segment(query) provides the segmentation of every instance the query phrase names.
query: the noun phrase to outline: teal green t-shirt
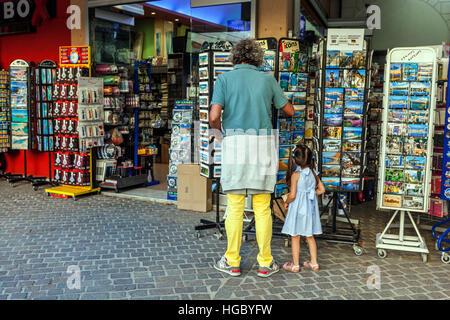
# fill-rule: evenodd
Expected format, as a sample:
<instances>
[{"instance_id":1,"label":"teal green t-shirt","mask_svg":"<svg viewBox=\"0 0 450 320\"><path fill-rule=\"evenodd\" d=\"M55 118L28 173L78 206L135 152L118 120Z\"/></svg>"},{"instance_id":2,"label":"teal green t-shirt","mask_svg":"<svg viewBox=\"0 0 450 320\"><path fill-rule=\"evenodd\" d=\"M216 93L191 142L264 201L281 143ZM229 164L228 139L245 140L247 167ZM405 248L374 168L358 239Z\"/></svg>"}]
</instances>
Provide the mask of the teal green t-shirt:
<instances>
[{"instance_id":1,"label":"teal green t-shirt","mask_svg":"<svg viewBox=\"0 0 450 320\"><path fill-rule=\"evenodd\" d=\"M269 130L274 129L271 120L271 110L272 104L278 109L283 108L288 101L281 88L273 76L260 72L257 67L245 64L239 64L231 71L220 75L215 82L213 96L211 104L217 104L223 106L222 125L226 135L229 135L231 130L243 131L247 134L259 134L260 130Z\"/></svg>"}]
</instances>

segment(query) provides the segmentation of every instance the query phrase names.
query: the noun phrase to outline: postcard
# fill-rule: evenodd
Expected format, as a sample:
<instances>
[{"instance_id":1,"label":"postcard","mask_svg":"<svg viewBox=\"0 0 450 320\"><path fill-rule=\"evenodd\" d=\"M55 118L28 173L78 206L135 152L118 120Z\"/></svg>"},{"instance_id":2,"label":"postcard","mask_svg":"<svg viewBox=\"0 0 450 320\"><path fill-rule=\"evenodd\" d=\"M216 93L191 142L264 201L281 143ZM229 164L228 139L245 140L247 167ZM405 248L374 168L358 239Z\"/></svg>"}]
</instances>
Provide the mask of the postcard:
<instances>
[{"instance_id":1,"label":"postcard","mask_svg":"<svg viewBox=\"0 0 450 320\"><path fill-rule=\"evenodd\" d=\"M289 74L289 84L287 92L288 91L298 91L298 78L297 73L292 72L290 73Z\"/></svg>"},{"instance_id":2,"label":"postcard","mask_svg":"<svg viewBox=\"0 0 450 320\"><path fill-rule=\"evenodd\" d=\"M423 197L405 196L404 195L403 202L403 207L407 208L416 209L423 209L424 205L424 199Z\"/></svg>"},{"instance_id":3,"label":"postcard","mask_svg":"<svg viewBox=\"0 0 450 320\"><path fill-rule=\"evenodd\" d=\"M403 156L399 155L386 155L386 167L393 168L402 168L404 165L403 160Z\"/></svg>"},{"instance_id":4,"label":"postcard","mask_svg":"<svg viewBox=\"0 0 450 320\"><path fill-rule=\"evenodd\" d=\"M414 169L421 170L425 168L426 158L424 157L410 156L406 156L406 158L405 165L407 169Z\"/></svg>"},{"instance_id":5,"label":"postcard","mask_svg":"<svg viewBox=\"0 0 450 320\"><path fill-rule=\"evenodd\" d=\"M341 140L336 140L324 139L323 142L323 152L340 152L341 150Z\"/></svg>"},{"instance_id":6,"label":"postcard","mask_svg":"<svg viewBox=\"0 0 450 320\"><path fill-rule=\"evenodd\" d=\"M342 134L342 127L324 127L323 130L323 139L328 139L341 140Z\"/></svg>"},{"instance_id":7,"label":"postcard","mask_svg":"<svg viewBox=\"0 0 450 320\"><path fill-rule=\"evenodd\" d=\"M322 176L325 177L340 177L340 165L323 165L322 168Z\"/></svg>"},{"instance_id":8,"label":"postcard","mask_svg":"<svg viewBox=\"0 0 450 320\"><path fill-rule=\"evenodd\" d=\"M302 142L302 141L304 138L305 133L303 129L302 131L294 131L292 134L292 143L295 144Z\"/></svg>"},{"instance_id":9,"label":"postcard","mask_svg":"<svg viewBox=\"0 0 450 320\"><path fill-rule=\"evenodd\" d=\"M362 69L358 69L354 74L352 85L353 88L364 88L365 86L366 74L366 70Z\"/></svg>"},{"instance_id":10,"label":"postcard","mask_svg":"<svg viewBox=\"0 0 450 320\"><path fill-rule=\"evenodd\" d=\"M200 53L199 56L199 65L201 66L208 65L209 63L209 53L207 52L203 53Z\"/></svg>"},{"instance_id":11,"label":"postcard","mask_svg":"<svg viewBox=\"0 0 450 320\"><path fill-rule=\"evenodd\" d=\"M288 145L289 146L280 146L279 151L279 156L280 160L282 158L289 158L291 149L292 148Z\"/></svg>"},{"instance_id":12,"label":"postcard","mask_svg":"<svg viewBox=\"0 0 450 320\"><path fill-rule=\"evenodd\" d=\"M276 52L271 50L265 50L263 56L264 62L261 68L262 70L260 71L275 71L275 66Z\"/></svg>"},{"instance_id":13,"label":"postcard","mask_svg":"<svg viewBox=\"0 0 450 320\"><path fill-rule=\"evenodd\" d=\"M414 97L410 97L410 109L413 110L428 110L429 108L429 97L425 96L412 96Z\"/></svg>"},{"instance_id":14,"label":"postcard","mask_svg":"<svg viewBox=\"0 0 450 320\"><path fill-rule=\"evenodd\" d=\"M326 82L325 86L329 88L333 88L341 86L340 85L339 74L339 70L338 68L334 69L326 69Z\"/></svg>"},{"instance_id":15,"label":"postcard","mask_svg":"<svg viewBox=\"0 0 450 320\"><path fill-rule=\"evenodd\" d=\"M292 92L284 92L284 94L290 103L292 104L293 98L294 93Z\"/></svg>"},{"instance_id":16,"label":"postcard","mask_svg":"<svg viewBox=\"0 0 450 320\"><path fill-rule=\"evenodd\" d=\"M328 50L327 53L327 60L326 62L327 66L334 66L339 67L340 63L340 51L338 50Z\"/></svg>"},{"instance_id":17,"label":"postcard","mask_svg":"<svg viewBox=\"0 0 450 320\"><path fill-rule=\"evenodd\" d=\"M294 108L294 118L305 118L306 114L306 111L303 107L303 110L296 110L295 105Z\"/></svg>"},{"instance_id":18,"label":"postcard","mask_svg":"<svg viewBox=\"0 0 450 320\"><path fill-rule=\"evenodd\" d=\"M230 65L231 63L231 61L229 59L231 55L231 52L214 52L214 58L213 56L214 62L214 64L223 64Z\"/></svg>"},{"instance_id":19,"label":"postcard","mask_svg":"<svg viewBox=\"0 0 450 320\"><path fill-rule=\"evenodd\" d=\"M409 95L409 82L391 82L390 85L390 95Z\"/></svg>"},{"instance_id":20,"label":"postcard","mask_svg":"<svg viewBox=\"0 0 450 320\"><path fill-rule=\"evenodd\" d=\"M360 140L345 140L343 143L343 149L342 147L343 152L361 152L362 145L362 141ZM344 140L345 138L345 127L344 129Z\"/></svg>"},{"instance_id":21,"label":"postcard","mask_svg":"<svg viewBox=\"0 0 450 320\"><path fill-rule=\"evenodd\" d=\"M433 64L425 63L419 63L418 65L417 80L420 81L430 81L432 80L433 68Z\"/></svg>"},{"instance_id":22,"label":"postcard","mask_svg":"<svg viewBox=\"0 0 450 320\"><path fill-rule=\"evenodd\" d=\"M409 113L409 121L407 122L414 124L427 124L428 122L428 111L416 111L410 110Z\"/></svg>"},{"instance_id":23,"label":"postcard","mask_svg":"<svg viewBox=\"0 0 450 320\"><path fill-rule=\"evenodd\" d=\"M209 92L209 85L208 81L201 81L203 82L199 82L199 93L202 94L208 94Z\"/></svg>"},{"instance_id":24,"label":"postcard","mask_svg":"<svg viewBox=\"0 0 450 320\"><path fill-rule=\"evenodd\" d=\"M408 124L408 136L425 137L427 137L428 131L428 125L422 124Z\"/></svg>"},{"instance_id":25,"label":"postcard","mask_svg":"<svg viewBox=\"0 0 450 320\"><path fill-rule=\"evenodd\" d=\"M406 185L405 183L404 191L405 195L412 196L423 196L423 184L411 184L407 183Z\"/></svg>"},{"instance_id":26,"label":"postcard","mask_svg":"<svg viewBox=\"0 0 450 320\"><path fill-rule=\"evenodd\" d=\"M354 114L344 114L344 119L343 123L344 127L362 127L363 125L363 119L362 115Z\"/></svg>"},{"instance_id":27,"label":"postcard","mask_svg":"<svg viewBox=\"0 0 450 320\"><path fill-rule=\"evenodd\" d=\"M343 179L342 177L341 186L342 190L349 191L356 191L360 190L360 182L361 182L359 178L350 178L344 177Z\"/></svg>"},{"instance_id":28,"label":"postcard","mask_svg":"<svg viewBox=\"0 0 450 320\"><path fill-rule=\"evenodd\" d=\"M280 132L279 135L279 139L280 145L288 145L293 143L291 143L292 137L292 133L290 132Z\"/></svg>"},{"instance_id":29,"label":"postcard","mask_svg":"<svg viewBox=\"0 0 450 320\"><path fill-rule=\"evenodd\" d=\"M401 182L404 181L404 172L403 170L395 169L390 169L386 168L385 173L385 180L388 181L397 181Z\"/></svg>"},{"instance_id":30,"label":"postcard","mask_svg":"<svg viewBox=\"0 0 450 320\"><path fill-rule=\"evenodd\" d=\"M199 106L200 108L204 108L209 109L209 97L207 96L199 96Z\"/></svg>"},{"instance_id":31,"label":"postcard","mask_svg":"<svg viewBox=\"0 0 450 320\"><path fill-rule=\"evenodd\" d=\"M307 96L307 92L295 92L293 93L292 104L297 105L306 105L307 99L306 94Z\"/></svg>"},{"instance_id":32,"label":"postcard","mask_svg":"<svg viewBox=\"0 0 450 320\"><path fill-rule=\"evenodd\" d=\"M342 171L342 176L345 177L360 177L361 173L361 167L359 166L345 166Z\"/></svg>"},{"instance_id":33,"label":"postcard","mask_svg":"<svg viewBox=\"0 0 450 320\"><path fill-rule=\"evenodd\" d=\"M288 52L281 52L279 58L279 67L280 71L289 71L291 68L291 54Z\"/></svg>"},{"instance_id":34,"label":"postcard","mask_svg":"<svg viewBox=\"0 0 450 320\"><path fill-rule=\"evenodd\" d=\"M408 97L406 96L390 96L389 99L389 108L396 109L407 109L408 105Z\"/></svg>"},{"instance_id":35,"label":"postcard","mask_svg":"<svg viewBox=\"0 0 450 320\"><path fill-rule=\"evenodd\" d=\"M341 155L341 153L339 152L323 152L322 157L322 163L328 165L340 165Z\"/></svg>"},{"instance_id":36,"label":"postcard","mask_svg":"<svg viewBox=\"0 0 450 320\"><path fill-rule=\"evenodd\" d=\"M325 88L325 100L327 100L342 101L343 99L344 89L342 88Z\"/></svg>"},{"instance_id":37,"label":"postcard","mask_svg":"<svg viewBox=\"0 0 450 320\"><path fill-rule=\"evenodd\" d=\"M209 125L205 123L200 123L200 135L203 136L209 136Z\"/></svg>"},{"instance_id":38,"label":"postcard","mask_svg":"<svg viewBox=\"0 0 450 320\"><path fill-rule=\"evenodd\" d=\"M340 178L328 177L322 177L321 179L324 186L326 190L331 191L335 191L339 190L340 182Z\"/></svg>"},{"instance_id":39,"label":"postcard","mask_svg":"<svg viewBox=\"0 0 450 320\"><path fill-rule=\"evenodd\" d=\"M290 54L290 58L289 69L288 71L296 73L297 71L298 73L298 66L299 56L299 52L291 52Z\"/></svg>"},{"instance_id":40,"label":"postcard","mask_svg":"<svg viewBox=\"0 0 450 320\"><path fill-rule=\"evenodd\" d=\"M387 134L390 135L398 136L399 135L406 135L407 131L407 124L403 123L388 123L387 126Z\"/></svg>"},{"instance_id":41,"label":"postcard","mask_svg":"<svg viewBox=\"0 0 450 320\"><path fill-rule=\"evenodd\" d=\"M353 52L351 51L341 51L340 54L340 67L343 68L352 68L353 64Z\"/></svg>"},{"instance_id":42,"label":"postcard","mask_svg":"<svg viewBox=\"0 0 450 320\"><path fill-rule=\"evenodd\" d=\"M292 121L292 119L288 119L280 118L278 121L278 129L281 131L291 131Z\"/></svg>"},{"instance_id":43,"label":"postcard","mask_svg":"<svg viewBox=\"0 0 450 320\"><path fill-rule=\"evenodd\" d=\"M365 69L366 67L366 52L364 51L354 51L353 56L353 67L359 69Z\"/></svg>"},{"instance_id":44,"label":"postcard","mask_svg":"<svg viewBox=\"0 0 450 320\"><path fill-rule=\"evenodd\" d=\"M298 72L307 72L308 68L308 54L305 54L299 53L298 64L298 69L297 67Z\"/></svg>"},{"instance_id":45,"label":"postcard","mask_svg":"<svg viewBox=\"0 0 450 320\"><path fill-rule=\"evenodd\" d=\"M349 115L362 115L363 113L364 106L364 102L362 101L345 101L345 105L344 114Z\"/></svg>"},{"instance_id":46,"label":"postcard","mask_svg":"<svg viewBox=\"0 0 450 320\"><path fill-rule=\"evenodd\" d=\"M361 165L361 153L357 152L344 152L342 155L342 166L356 166Z\"/></svg>"},{"instance_id":47,"label":"postcard","mask_svg":"<svg viewBox=\"0 0 450 320\"><path fill-rule=\"evenodd\" d=\"M402 206L402 196L398 195L394 195L384 194L383 197L383 205L384 207L401 208Z\"/></svg>"},{"instance_id":48,"label":"postcard","mask_svg":"<svg viewBox=\"0 0 450 320\"><path fill-rule=\"evenodd\" d=\"M426 153L427 145L427 138L423 137L420 138L411 136L405 139L404 145L405 153L408 155L421 156L425 154Z\"/></svg>"},{"instance_id":49,"label":"postcard","mask_svg":"<svg viewBox=\"0 0 450 320\"><path fill-rule=\"evenodd\" d=\"M431 91L431 83L429 82L411 82L410 89L410 95L413 96L429 96Z\"/></svg>"},{"instance_id":50,"label":"postcard","mask_svg":"<svg viewBox=\"0 0 450 320\"><path fill-rule=\"evenodd\" d=\"M407 122L408 118L408 113L407 109L389 109L388 112L388 122Z\"/></svg>"},{"instance_id":51,"label":"postcard","mask_svg":"<svg viewBox=\"0 0 450 320\"><path fill-rule=\"evenodd\" d=\"M11 82L12 81L27 81L27 68L17 68L13 67L9 70Z\"/></svg>"},{"instance_id":52,"label":"postcard","mask_svg":"<svg viewBox=\"0 0 450 320\"><path fill-rule=\"evenodd\" d=\"M200 68L199 69L199 79L202 80L207 80L209 77L208 72L208 68L206 67L202 67Z\"/></svg>"},{"instance_id":53,"label":"postcard","mask_svg":"<svg viewBox=\"0 0 450 320\"><path fill-rule=\"evenodd\" d=\"M314 121L306 121L305 124L305 139L312 139L313 137L313 135Z\"/></svg>"},{"instance_id":54,"label":"postcard","mask_svg":"<svg viewBox=\"0 0 450 320\"><path fill-rule=\"evenodd\" d=\"M285 91L289 91L290 73L291 72L280 72L279 77L280 85L284 92Z\"/></svg>"},{"instance_id":55,"label":"postcard","mask_svg":"<svg viewBox=\"0 0 450 320\"><path fill-rule=\"evenodd\" d=\"M11 122L11 134L14 135L28 136L29 131L28 128L28 123L23 123Z\"/></svg>"},{"instance_id":56,"label":"postcard","mask_svg":"<svg viewBox=\"0 0 450 320\"><path fill-rule=\"evenodd\" d=\"M404 193L404 183L402 182L390 181L386 181L384 184L384 193L395 194L400 194L400 195Z\"/></svg>"},{"instance_id":57,"label":"postcard","mask_svg":"<svg viewBox=\"0 0 450 320\"><path fill-rule=\"evenodd\" d=\"M403 138L398 136L387 136L386 139L386 151L387 153L398 154L402 154L403 150Z\"/></svg>"},{"instance_id":58,"label":"postcard","mask_svg":"<svg viewBox=\"0 0 450 320\"><path fill-rule=\"evenodd\" d=\"M403 64L403 80L406 81L417 81L418 71L418 64L416 63L407 63Z\"/></svg>"},{"instance_id":59,"label":"postcard","mask_svg":"<svg viewBox=\"0 0 450 320\"><path fill-rule=\"evenodd\" d=\"M403 80L402 71L403 71L402 68L403 67L401 63L393 63L391 64L390 73L390 81L401 81Z\"/></svg>"},{"instance_id":60,"label":"postcard","mask_svg":"<svg viewBox=\"0 0 450 320\"><path fill-rule=\"evenodd\" d=\"M349 100L353 101L364 100L365 90L362 88L348 88L346 89L345 90L345 99L346 101Z\"/></svg>"},{"instance_id":61,"label":"postcard","mask_svg":"<svg viewBox=\"0 0 450 320\"><path fill-rule=\"evenodd\" d=\"M12 108L21 109L26 109L28 108L27 101L27 96L17 95L11 95L11 106Z\"/></svg>"},{"instance_id":62,"label":"postcard","mask_svg":"<svg viewBox=\"0 0 450 320\"><path fill-rule=\"evenodd\" d=\"M362 128L356 127L344 127L343 132L343 138L346 140L361 140L362 138Z\"/></svg>"},{"instance_id":63,"label":"postcard","mask_svg":"<svg viewBox=\"0 0 450 320\"><path fill-rule=\"evenodd\" d=\"M305 122L306 124L305 118L294 118L294 121L292 123L292 130L294 131L298 131L305 130Z\"/></svg>"},{"instance_id":64,"label":"postcard","mask_svg":"<svg viewBox=\"0 0 450 320\"><path fill-rule=\"evenodd\" d=\"M327 113L323 115L324 119L324 122L323 122L325 126L341 126L342 124L342 114L337 114Z\"/></svg>"},{"instance_id":65,"label":"postcard","mask_svg":"<svg viewBox=\"0 0 450 320\"><path fill-rule=\"evenodd\" d=\"M341 114L342 114L343 110L343 101L337 101L328 100L324 101L324 113Z\"/></svg>"},{"instance_id":66,"label":"postcard","mask_svg":"<svg viewBox=\"0 0 450 320\"><path fill-rule=\"evenodd\" d=\"M209 122L209 111L207 110L202 110L204 109L200 110L199 115L200 120L205 122Z\"/></svg>"},{"instance_id":67,"label":"postcard","mask_svg":"<svg viewBox=\"0 0 450 320\"><path fill-rule=\"evenodd\" d=\"M28 110L24 109L11 109L11 122L28 122Z\"/></svg>"},{"instance_id":68,"label":"postcard","mask_svg":"<svg viewBox=\"0 0 450 320\"><path fill-rule=\"evenodd\" d=\"M222 74L233 70L233 67L214 67L214 79L217 79L218 76Z\"/></svg>"},{"instance_id":69,"label":"postcard","mask_svg":"<svg viewBox=\"0 0 450 320\"><path fill-rule=\"evenodd\" d=\"M356 71L352 69L344 69L340 71L340 73L341 87L346 88L352 88L353 86L353 80L355 76Z\"/></svg>"},{"instance_id":70,"label":"postcard","mask_svg":"<svg viewBox=\"0 0 450 320\"><path fill-rule=\"evenodd\" d=\"M404 181L410 183L419 183L423 182L423 178L424 173L423 170L405 170L404 173Z\"/></svg>"},{"instance_id":71,"label":"postcard","mask_svg":"<svg viewBox=\"0 0 450 320\"><path fill-rule=\"evenodd\" d=\"M29 141L28 136L20 136L12 135L11 138L11 149L14 150L27 150L29 146L28 143Z\"/></svg>"}]
</instances>

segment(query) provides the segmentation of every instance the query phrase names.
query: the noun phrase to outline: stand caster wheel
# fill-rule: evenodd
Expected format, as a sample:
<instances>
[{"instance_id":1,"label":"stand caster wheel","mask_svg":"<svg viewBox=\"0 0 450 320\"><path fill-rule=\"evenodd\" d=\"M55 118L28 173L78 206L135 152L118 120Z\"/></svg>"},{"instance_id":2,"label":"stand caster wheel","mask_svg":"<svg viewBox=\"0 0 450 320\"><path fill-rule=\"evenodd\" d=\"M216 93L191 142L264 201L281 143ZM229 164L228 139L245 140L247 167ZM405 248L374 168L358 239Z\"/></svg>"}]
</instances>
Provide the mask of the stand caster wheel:
<instances>
[{"instance_id":1,"label":"stand caster wheel","mask_svg":"<svg viewBox=\"0 0 450 320\"><path fill-rule=\"evenodd\" d=\"M354 252L356 256L360 256L364 253L364 249L360 246L354 245L353 248Z\"/></svg>"},{"instance_id":2,"label":"stand caster wheel","mask_svg":"<svg viewBox=\"0 0 450 320\"><path fill-rule=\"evenodd\" d=\"M446 264L449 264L450 262L450 255L446 253L443 253L441 257L441 261Z\"/></svg>"},{"instance_id":3,"label":"stand caster wheel","mask_svg":"<svg viewBox=\"0 0 450 320\"><path fill-rule=\"evenodd\" d=\"M38 187L37 186L33 186L33 190L36 191L38 191Z\"/></svg>"},{"instance_id":4,"label":"stand caster wheel","mask_svg":"<svg viewBox=\"0 0 450 320\"><path fill-rule=\"evenodd\" d=\"M50 193L46 192L48 193L46 193L47 197L50 197Z\"/></svg>"},{"instance_id":5,"label":"stand caster wheel","mask_svg":"<svg viewBox=\"0 0 450 320\"><path fill-rule=\"evenodd\" d=\"M222 240L224 238L222 234L220 233L215 233L214 235L217 240Z\"/></svg>"},{"instance_id":6,"label":"stand caster wheel","mask_svg":"<svg viewBox=\"0 0 450 320\"><path fill-rule=\"evenodd\" d=\"M428 259L428 254L422 254L422 259L423 263L427 263Z\"/></svg>"},{"instance_id":7,"label":"stand caster wheel","mask_svg":"<svg viewBox=\"0 0 450 320\"><path fill-rule=\"evenodd\" d=\"M77 201L77 198L74 196L72 197L73 201Z\"/></svg>"},{"instance_id":8,"label":"stand caster wheel","mask_svg":"<svg viewBox=\"0 0 450 320\"><path fill-rule=\"evenodd\" d=\"M197 239L200 239L201 238L201 234L199 231L195 233L197 234L195 235Z\"/></svg>"},{"instance_id":9,"label":"stand caster wheel","mask_svg":"<svg viewBox=\"0 0 450 320\"><path fill-rule=\"evenodd\" d=\"M285 247L289 247L289 239L285 239L284 245Z\"/></svg>"},{"instance_id":10,"label":"stand caster wheel","mask_svg":"<svg viewBox=\"0 0 450 320\"><path fill-rule=\"evenodd\" d=\"M13 188L16 186L12 183L9 183L10 187Z\"/></svg>"},{"instance_id":11,"label":"stand caster wheel","mask_svg":"<svg viewBox=\"0 0 450 320\"><path fill-rule=\"evenodd\" d=\"M383 249L378 249L378 257L382 259L383 259L387 256L387 252Z\"/></svg>"},{"instance_id":12,"label":"stand caster wheel","mask_svg":"<svg viewBox=\"0 0 450 320\"><path fill-rule=\"evenodd\" d=\"M249 241L248 240L248 235L243 235L242 237L242 241L245 242Z\"/></svg>"}]
</instances>

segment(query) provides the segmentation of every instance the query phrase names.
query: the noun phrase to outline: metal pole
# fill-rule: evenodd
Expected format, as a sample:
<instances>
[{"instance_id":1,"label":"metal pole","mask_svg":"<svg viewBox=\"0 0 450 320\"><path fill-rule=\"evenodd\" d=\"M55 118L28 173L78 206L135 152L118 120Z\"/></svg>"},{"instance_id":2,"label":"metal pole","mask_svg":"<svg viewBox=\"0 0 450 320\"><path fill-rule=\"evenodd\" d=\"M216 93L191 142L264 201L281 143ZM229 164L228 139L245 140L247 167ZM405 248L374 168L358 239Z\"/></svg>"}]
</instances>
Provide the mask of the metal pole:
<instances>
[{"instance_id":1,"label":"metal pole","mask_svg":"<svg viewBox=\"0 0 450 320\"><path fill-rule=\"evenodd\" d=\"M405 213L406 212L402 211L400 213L400 219L399 236L399 240L403 242L404 238L404 223Z\"/></svg>"}]
</instances>

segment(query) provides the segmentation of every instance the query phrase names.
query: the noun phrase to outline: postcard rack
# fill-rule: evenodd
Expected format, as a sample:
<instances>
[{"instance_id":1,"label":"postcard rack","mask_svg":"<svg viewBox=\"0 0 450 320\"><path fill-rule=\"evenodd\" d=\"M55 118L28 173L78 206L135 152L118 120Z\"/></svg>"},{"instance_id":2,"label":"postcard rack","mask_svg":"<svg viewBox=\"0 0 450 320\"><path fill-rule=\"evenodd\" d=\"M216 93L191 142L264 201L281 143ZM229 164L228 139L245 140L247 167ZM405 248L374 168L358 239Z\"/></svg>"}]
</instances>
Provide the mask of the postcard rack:
<instances>
[{"instance_id":1,"label":"postcard rack","mask_svg":"<svg viewBox=\"0 0 450 320\"><path fill-rule=\"evenodd\" d=\"M319 171L327 193L331 193L328 202L321 208L321 220L325 221L323 225L323 235L316 237L326 241L351 244L356 255L361 255L364 251L360 244L360 231L359 220L350 219L348 207L340 198L341 194L360 192L363 188L365 165L365 145L367 130L366 119L370 84L371 57L370 38L365 38L362 34L360 39L348 45L340 46L340 42L331 41L330 38L321 39L318 46L318 53L319 65L316 76L317 87L316 92L315 118L316 122L314 136L315 151L316 167ZM338 217L339 208L343 211L344 217ZM333 32L329 29L329 35Z\"/></svg>"},{"instance_id":2,"label":"postcard rack","mask_svg":"<svg viewBox=\"0 0 450 320\"><path fill-rule=\"evenodd\" d=\"M435 49L428 47L418 47L414 48L396 48L389 51L387 58L386 79L384 89L383 132L381 142L380 165L377 204L378 210L391 210L395 211L386 227L382 233L377 234L376 245L379 258L386 258L386 250L394 250L421 253L423 263L427 262L429 252L425 242L420 233L411 213L428 213L430 206L432 156L433 152L434 121L436 104L437 59ZM406 213L415 232L413 236L405 236L405 219ZM393 222L398 215L400 217L399 234L388 234L389 230L394 227Z\"/></svg>"}]
</instances>

